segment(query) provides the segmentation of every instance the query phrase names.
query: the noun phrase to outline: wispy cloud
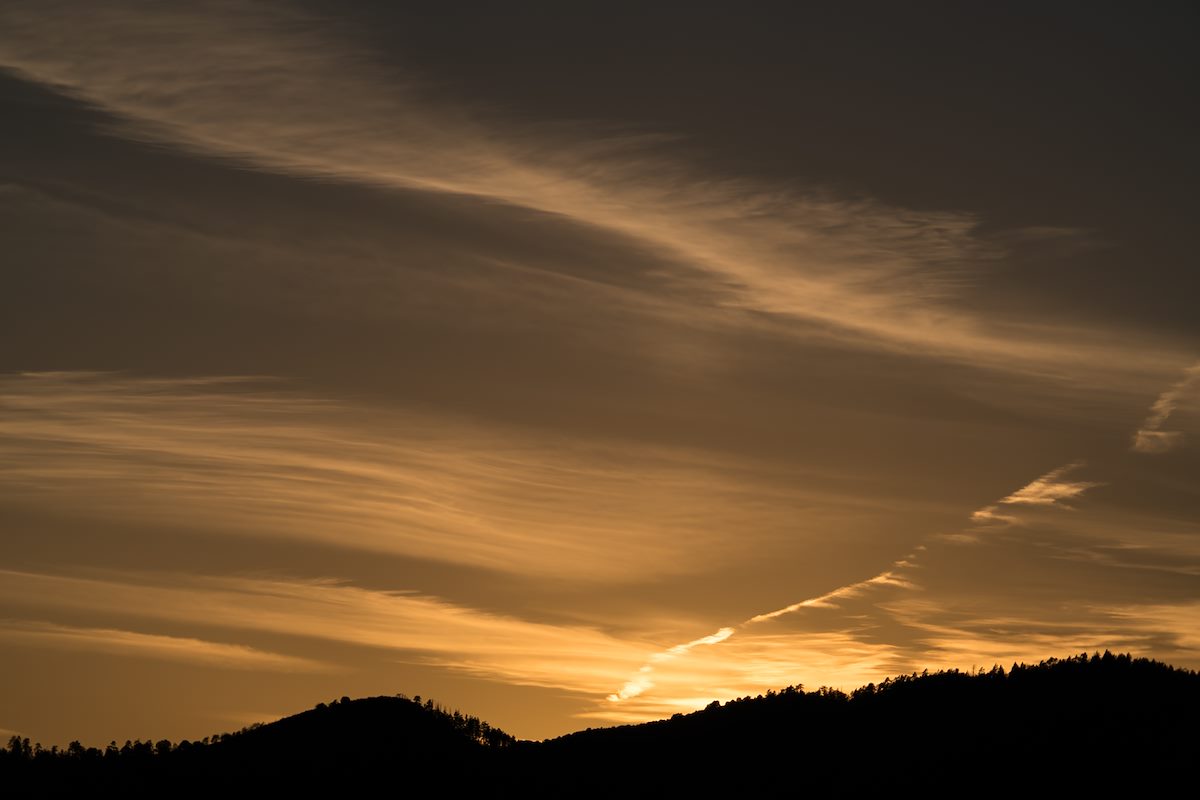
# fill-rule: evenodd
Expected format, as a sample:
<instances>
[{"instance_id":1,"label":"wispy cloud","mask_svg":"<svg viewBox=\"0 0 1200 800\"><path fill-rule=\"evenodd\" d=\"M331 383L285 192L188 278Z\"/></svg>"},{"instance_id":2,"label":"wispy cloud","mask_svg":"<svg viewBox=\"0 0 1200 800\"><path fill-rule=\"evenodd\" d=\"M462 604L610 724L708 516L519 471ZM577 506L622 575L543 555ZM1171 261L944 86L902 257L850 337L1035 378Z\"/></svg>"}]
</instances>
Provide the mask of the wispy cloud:
<instances>
[{"instance_id":1,"label":"wispy cloud","mask_svg":"<svg viewBox=\"0 0 1200 800\"><path fill-rule=\"evenodd\" d=\"M81 627L34 621L0 621L0 642L17 644L29 647L44 647L94 652L131 657L176 661L221 668L297 672L320 672L330 670L330 665L311 659L271 652L244 645L209 641L197 638L150 634L120 629Z\"/></svg>"},{"instance_id":2,"label":"wispy cloud","mask_svg":"<svg viewBox=\"0 0 1200 800\"><path fill-rule=\"evenodd\" d=\"M993 260L998 250L977 232L978 220L966 213L919 211L703 174L663 153L660 136L547 135L546 128L485 123L464 109L449 107L403 75L338 38L336 29L293 8L244 3L173 7L141 3L78 4L7 3L1 18L0 63L28 78L82 98L125 119L129 135L241 160L267 170L478 197L557 215L632 241L678 265L674 279L680 286L698 281L718 305L811 323L809 332L896 350L939 355L998 368L1042 371L1086 362L1092 370L1148 368L1151 354L1110 334L1051 321L1041 324L980 317L950 302L969 278L968 264L978 268Z\"/></svg>"},{"instance_id":3,"label":"wispy cloud","mask_svg":"<svg viewBox=\"0 0 1200 800\"><path fill-rule=\"evenodd\" d=\"M609 702L618 703L640 695L656 685L652 677L656 666L687 654L699 645L715 645L725 642L748 627L767 622L805 609L820 608L833 608L840 601L858 597L873 587L890 586L908 589L913 587L911 581L901 575L901 570L914 566L915 555L910 555L896 561L890 569L864 580L842 586L820 595L797 602L773 611L753 616L733 627L724 627L712 634L684 644L677 645L655 655L618 691L606 697ZM809 659L814 656L811 647L806 645L803 649Z\"/></svg>"},{"instance_id":4,"label":"wispy cloud","mask_svg":"<svg viewBox=\"0 0 1200 800\"><path fill-rule=\"evenodd\" d=\"M83 577L0 570L0 603L34 605L41 614L108 614L136 620L155 620L186 628L201 626L305 638L374 649L505 682L597 694L643 661L648 648L645 642L623 640L589 627L538 623L511 616L486 612L425 595L371 590L333 581L209 577L176 575ZM71 625L39 626L30 623L10 626L4 635L34 642L128 650L139 648L153 656L242 653L242 658L254 658L235 648L225 650L191 638L160 637L107 631L94 632Z\"/></svg>"},{"instance_id":5,"label":"wispy cloud","mask_svg":"<svg viewBox=\"0 0 1200 800\"><path fill-rule=\"evenodd\" d=\"M365 647L491 680L570 691L598 699L580 715L607 720L646 719L804 680L847 687L885 675L895 666L893 647L866 643L848 632L821 632L801 637L756 626L731 643L730 628L647 655L651 647L646 641L620 638L591 627L539 623L471 608L424 595L370 590L334 581L301 581L278 578L236 578L169 575L111 575L86 577L0 570L0 604L34 606L40 615L104 614L186 629L203 626ZM67 623L11 622L0 630L0 638L16 637L22 644L78 648L177 659L256 658L243 649L223 646L188 636L149 635ZM602 701L604 690L631 673L636 676L623 702ZM321 652L334 669L344 655L326 645ZM657 669L646 687L635 683Z\"/></svg>"},{"instance_id":6,"label":"wispy cloud","mask_svg":"<svg viewBox=\"0 0 1200 800\"><path fill-rule=\"evenodd\" d=\"M771 528L772 504L746 500L773 496L774 491L726 457L716 469L711 455L628 444L567 442L521 430L501 431L453 419L347 407L298 394L277 381L237 379L152 379L100 374L48 373L0 377L0 490L11 503L53 498L57 505L102 518L183 526L234 536L262 536L315 541L344 548L385 552L519 573L593 580L620 580L695 569L735 545L723 537L727 526Z\"/></svg>"},{"instance_id":7,"label":"wispy cloud","mask_svg":"<svg viewBox=\"0 0 1200 800\"><path fill-rule=\"evenodd\" d=\"M821 595L803 600L773 611L757 615L747 620L745 624L763 622L807 608L827 608L833 606L836 601L857 597L872 587L883 586L895 586L903 588L911 588L913 584L899 573L901 569L913 566L914 556L910 555L894 563L892 567L870 578L843 586Z\"/></svg>"},{"instance_id":8,"label":"wispy cloud","mask_svg":"<svg viewBox=\"0 0 1200 800\"><path fill-rule=\"evenodd\" d=\"M1013 525L1021 521L1016 515L1000 512L1001 507L1028 506L1046 508L1073 509L1067 502L1102 484L1098 482L1069 479L1070 474L1084 466L1084 462L1076 461L1054 469L993 504L975 511L971 516L972 523ZM928 545L918 545L913 552L896 561L887 569L873 576L750 618L733 627L722 628L716 641L725 642L754 624L767 622L808 609L826 609L835 607L841 602L860 597L872 589L889 586L904 589L917 588L907 573L917 567L920 556ZM942 631L946 635L931 637L931 652L939 658L951 653L954 658L943 663L960 667L965 653L975 648L976 657L991 657L997 654L1044 657L1050 644L1069 645L1069 649L1097 641L1093 633L1073 633L1032 639L1021 648L1014 649L1008 644L996 645L962 631ZM609 695L608 701L616 703L638 696L655 685L650 677L653 667L649 662L616 693ZM980 539L970 532L937 537L941 541L979 543ZM928 607L926 601L906 601L898 606L910 610ZM682 648L681 654L691 649L691 645L682 645L667 652Z\"/></svg>"},{"instance_id":9,"label":"wispy cloud","mask_svg":"<svg viewBox=\"0 0 1200 800\"><path fill-rule=\"evenodd\" d=\"M1123 638L1128 644L1138 639L1110 621L1085 614L1076 615L1067 621L1012 614L992 615L977 610L966 616L938 604L936 600L906 597L887 602L886 609L891 616L918 634L907 656L932 669L940 668L989 667L995 664L1035 663L1048 657L1112 647Z\"/></svg>"},{"instance_id":10,"label":"wispy cloud","mask_svg":"<svg viewBox=\"0 0 1200 800\"><path fill-rule=\"evenodd\" d=\"M1053 470L1038 478L1012 494L1000 500L999 504L1010 505L1024 505L1069 507L1064 501L1078 497L1088 490L1102 484L1090 481L1064 480L1068 474L1084 466L1083 462L1074 462Z\"/></svg>"},{"instance_id":11,"label":"wispy cloud","mask_svg":"<svg viewBox=\"0 0 1200 800\"><path fill-rule=\"evenodd\" d=\"M1019 520L1015 515L1000 513L998 505L989 505L973 512L971 516L971 521L976 523L987 524L1013 524ZM972 536L969 534L963 534L963 536ZM951 534L955 537L959 534Z\"/></svg>"},{"instance_id":12,"label":"wispy cloud","mask_svg":"<svg viewBox=\"0 0 1200 800\"><path fill-rule=\"evenodd\" d=\"M725 641L734 633L734 629L726 627L714 633L683 644L676 645L660 653L653 654L647 663L640 668L638 674L627 682L619 691L608 696L608 700L615 702L639 695L654 685L652 675L655 667L685 654L699 646L713 645Z\"/></svg>"},{"instance_id":13,"label":"wispy cloud","mask_svg":"<svg viewBox=\"0 0 1200 800\"><path fill-rule=\"evenodd\" d=\"M782 631L756 626L743 631L716 646L699 648L655 674L655 684L618 702L611 699L597 704L579 716L614 722L638 722L702 708L715 700L720 701L777 690L785 686L801 683L808 688L823 686L851 689L896 673L908 666L897 648L887 643L870 641L857 629L806 632Z\"/></svg>"},{"instance_id":14,"label":"wispy cloud","mask_svg":"<svg viewBox=\"0 0 1200 800\"><path fill-rule=\"evenodd\" d=\"M932 599L907 596L890 600L884 605L888 614L918 634L906 656L932 668L1003 665L1020 662L1031 663L1052 656L1109 649L1169 653L1192 664L1200 651L1200 638L1195 633L1200 616L1200 605L1195 602L1116 605L1084 602L1048 615L1024 608L961 611Z\"/></svg>"},{"instance_id":15,"label":"wispy cloud","mask_svg":"<svg viewBox=\"0 0 1200 800\"><path fill-rule=\"evenodd\" d=\"M1142 453L1163 453L1175 448L1183 441L1183 433L1179 431L1164 431L1162 428L1187 394L1200 382L1200 362L1184 370L1183 377L1163 392L1151 407L1149 415L1133 436L1132 450Z\"/></svg>"},{"instance_id":16,"label":"wispy cloud","mask_svg":"<svg viewBox=\"0 0 1200 800\"><path fill-rule=\"evenodd\" d=\"M1098 482L1065 479L1070 473L1083 467L1085 462L1076 461L1050 471L1018 490L992 504L979 509L972 513L971 522L982 525L1011 525L1021 522L1016 514L1002 512L1001 506L1035 506L1068 509L1073 508L1066 501L1079 497L1085 492L1103 484ZM961 541L972 541L972 534L950 535Z\"/></svg>"},{"instance_id":17,"label":"wispy cloud","mask_svg":"<svg viewBox=\"0 0 1200 800\"><path fill-rule=\"evenodd\" d=\"M750 626L771 621L807 609L826 609L836 607L840 602L860 597L872 589L889 586L904 589L914 589L916 584L904 573L917 567L917 560L927 545L918 545L913 552L896 561L887 569L869 578L842 586L820 595L804 599L775 610L753 616L736 626L723 628L716 635L696 641L704 644L726 641ZM1026 505L1047 507L1070 508L1064 501L1081 496L1085 491L1101 484L1089 481L1065 480L1069 473L1083 466L1083 462L1074 462L1050 471L994 504L974 512L970 520L977 523L1003 522L1010 525L1018 520L1015 516L1002 514L997 510L1000 505ZM610 702L621 702L641 694L655 685L650 676L654 666L648 663L618 691L608 696ZM671 653L681 647L680 653L687 653L695 642L665 651ZM975 542L973 537L964 540Z\"/></svg>"},{"instance_id":18,"label":"wispy cloud","mask_svg":"<svg viewBox=\"0 0 1200 800\"><path fill-rule=\"evenodd\" d=\"M113 133L291 175L446 194L527 209L651 255L657 280L680 293L621 286L621 294L684 296L703 315L898 353L1057 377L1115 372L1158 381L1179 355L1117 331L1046 319L1015 319L959 300L974 274L997 263L1006 245L970 213L926 211L706 173L672 154L661 136L594 136L580 128L496 123L469 109L450 106L315 18L279 4L61 3L6 3L0 11L0 63L15 74L85 101L121 120ZM730 529L757 536L764 520L795 507L802 488L778 492L725 457L625 443L602 447L458 420L343 406L246 379L155 380L65 373L0 377L0 499L160 527L185 526L235 536L263 536L433 560L547 580L620 583L704 570L747 543L729 541ZM897 550L857 573L867 576L762 614L689 622L678 637L617 635L597 626L538 623L425 594L373 591L342 582L181 576L173 586L146 576L73 577L11 572L0 575L0 598L70 614L105 613L120 620L104 628L64 622L13 622L0 635L24 644L165 658L285 669L286 655L203 639L209 627L305 638L441 665L489 679L578 692L595 698L598 719L640 719L797 681L850 685L887 674L899 664L900 649L858 626L845 609L918 590L915 571L928 557L919 549L879 571ZM1117 629L1025 631L990 649L986 624L1001 629L1012 621L980 614L975 627L924 621L923 639L948 662L1096 644ZM1041 510L1067 510L1099 483L1074 478L1077 462L1053 470L973 514L967 538ZM1163 429L1200 376L1199 364L1159 397L1131 445L1138 453L1163 452L1179 445L1183 433ZM834 617L842 629L779 633L784 624ZM125 620L158 620L184 629L181 635L139 632ZM1196 623L1190 610L1159 611L1164 631ZM49 219L66 213L57 198L36 197ZM26 202L26 190L0 186L0 192Z\"/></svg>"},{"instance_id":19,"label":"wispy cloud","mask_svg":"<svg viewBox=\"0 0 1200 800\"><path fill-rule=\"evenodd\" d=\"M1200 600L1182 603L1131 604L1122 606L1103 606L1098 609L1120 621L1121 628L1140 632L1145 638L1156 637L1165 640L1162 645L1188 654L1193 660L1200 651Z\"/></svg>"}]
</instances>

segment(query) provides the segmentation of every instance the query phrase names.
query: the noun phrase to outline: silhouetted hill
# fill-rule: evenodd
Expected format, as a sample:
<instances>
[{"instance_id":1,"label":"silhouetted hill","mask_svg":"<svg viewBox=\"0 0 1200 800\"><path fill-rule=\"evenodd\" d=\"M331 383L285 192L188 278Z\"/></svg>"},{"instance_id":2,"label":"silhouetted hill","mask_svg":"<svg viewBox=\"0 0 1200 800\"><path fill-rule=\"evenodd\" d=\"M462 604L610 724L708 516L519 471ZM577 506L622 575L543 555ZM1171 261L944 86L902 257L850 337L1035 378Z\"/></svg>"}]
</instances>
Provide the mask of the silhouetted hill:
<instances>
[{"instance_id":1,"label":"silhouetted hill","mask_svg":"<svg viewBox=\"0 0 1200 800\"><path fill-rule=\"evenodd\" d=\"M400 696L352 700L346 698L267 724L257 724L235 733L219 734L199 742L128 742L118 747L114 741L106 749L84 748L74 743L65 750L47 750L13 738L0 758L0 785L22 785L30 788L63 790L107 788L148 793L170 792L175 786L235 793L248 787L267 789L337 788L356 785L371 777L406 770L422 771L436 768L452 771L467 784L489 779L496 768L488 755L512 745L516 739L476 718Z\"/></svg>"},{"instance_id":2,"label":"silhouetted hill","mask_svg":"<svg viewBox=\"0 0 1200 800\"><path fill-rule=\"evenodd\" d=\"M544 742L520 742L474 718L396 696L342 701L202 743L129 743L123 748L40 751L16 740L0 758L1 785L39 791L112 788L135 793L211 790L237 794L250 791L363 790L383 782L391 793L452 794L478 790L501 796L632 796L724 793L850 795L907 789L924 794L995 794L1128 788L1140 792L1192 780L1200 739L1200 675L1152 661L1105 653L975 673L953 671L903 676L847 693L796 687L720 704L658 722L583 731Z\"/></svg>"},{"instance_id":3,"label":"silhouetted hill","mask_svg":"<svg viewBox=\"0 0 1200 800\"><path fill-rule=\"evenodd\" d=\"M1171 775L1191 779L1200 750L1200 675L1156 662L1105 653L972 674L954 671L902 676L846 694L825 689L807 692L794 687L760 697L740 699L660 722L579 732L542 744L530 757L529 773L560 776L579 774L611 775L613 791L674 792L701 787L788 794L804 789L853 794L907 787L926 792L986 794L1004 789L1096 789L1116 785L1145 787L1161 784Z\"/></svg>"},{"instance_id":4,"label":"silhouetted hill","mask_svg":"<svg viewBox=\"0 0 1200 800\"><path fill-rule=\"evenodd\" d=\"M248 779L270 785L301 779L306 785L331 779L341 782L345 775L370 774L405 767L425 769L438 765L456 770L464 780L474 780L478 768L487 764L483 757L485 746L501 747L514 743L514 738L474 718L436 708L431 701L426 706L402 697L376 697L352 701L347 698L265 725L253 727L220 739L206 755L206 761L216 761L220 771L237 777L238 781ZM211 768L207 762L199 764L205 771Z\"/></svg>"}]
</instances>

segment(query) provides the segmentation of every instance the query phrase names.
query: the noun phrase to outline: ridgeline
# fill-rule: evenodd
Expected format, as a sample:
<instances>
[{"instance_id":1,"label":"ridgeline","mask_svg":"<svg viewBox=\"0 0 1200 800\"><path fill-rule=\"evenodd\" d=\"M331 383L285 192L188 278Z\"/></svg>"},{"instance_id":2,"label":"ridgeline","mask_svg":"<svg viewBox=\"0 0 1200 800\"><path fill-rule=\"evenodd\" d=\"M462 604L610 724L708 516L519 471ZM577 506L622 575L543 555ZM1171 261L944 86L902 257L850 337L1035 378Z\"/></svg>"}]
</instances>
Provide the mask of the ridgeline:
<instances>
[{"instance_id":1,"label":"ridgeline","mask_svg":"<svg viewBox=\"0 0 1200 800\"><path fill-rule=\"evenodd\" d=\"M13 796L103 791L138 795L213 792L231 794L302 791L375 792L458 795L469 790L503 797L630 796L699 794L848 795L904 789L928 794L983 795L1018 792L1169 789L1191 785L1200 753L1200 674L1153 661L1105 652L975 673L948 671L900 676L847 693L823 688L808 692L798 686L731 701L662 721L582 731L544 742L520 741L474 717L401 696L336 701L278 721L194 742L128 742L122 747L47 749L14 736L0 755L0 788Z\"/></svg>"}]
</instances>

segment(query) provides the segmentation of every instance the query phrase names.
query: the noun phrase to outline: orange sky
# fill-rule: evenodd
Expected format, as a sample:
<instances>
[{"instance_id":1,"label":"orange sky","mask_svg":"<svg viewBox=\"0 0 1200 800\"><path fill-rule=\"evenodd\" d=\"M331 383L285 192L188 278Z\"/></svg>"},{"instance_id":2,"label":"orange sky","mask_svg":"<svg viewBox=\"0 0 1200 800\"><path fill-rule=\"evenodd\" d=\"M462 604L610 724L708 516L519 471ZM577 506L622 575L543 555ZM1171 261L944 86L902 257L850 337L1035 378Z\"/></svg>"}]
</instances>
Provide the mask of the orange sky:
<instances>
[{"instance_id":1,"label":"orange sky","mask_svg":"<svg viewBox=\"0 0 1200 800\"><path fill-rule=\"evenodd\" d=\"M1179 20L1002 9L926 16L882 5L862 14L784 7L750 11L541 4L424 9L369 3L194 4L13 2L0 9L0 201L4 249L0 327L0 728L47 742L198 738L350 695L419 693L532 739L602 724L650 719L796 683L848 687L924 667L981 667L1109 648L1200 667L1200 334L1194 312L1194 111L1180 102L1191 52Z\"/></svg>"}]
</instances>

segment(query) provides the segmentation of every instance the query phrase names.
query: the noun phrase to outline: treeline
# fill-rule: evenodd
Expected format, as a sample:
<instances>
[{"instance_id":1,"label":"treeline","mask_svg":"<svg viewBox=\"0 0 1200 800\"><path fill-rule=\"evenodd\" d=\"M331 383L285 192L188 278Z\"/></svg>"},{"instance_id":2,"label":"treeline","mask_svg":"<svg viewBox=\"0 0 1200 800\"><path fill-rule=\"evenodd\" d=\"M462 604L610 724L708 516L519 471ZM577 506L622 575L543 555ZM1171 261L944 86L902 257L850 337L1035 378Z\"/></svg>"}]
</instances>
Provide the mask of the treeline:
<instances>
[{"instance_id":1,"label":"treeline","mask_svg":"<svg viewBox=\"0 0 1200 800\"><path fill-rule=\"evenodd\" d=\"M221 733L195 741L135 740L119 745L114 741L104 748L85 747L76 740L65 748L45 747L14 735L0 754L0 786L63 790L100 786L127 791L148 791L176 784L234 790L243 784L321 786L348 773L365 775L378 772L382 766L422 766L485 763L487 753L511 747L517 740L513 736L473 716L441 706L433 701L399 695L352 700L344 697L269 724L255 724L231 733Z\"/></svg>"},{"instance_id":2,"label":"treeline","mask_svg":"<svg viewBox=\"0 0 1200 800\"><path fill-rule=\"evenodd\" d=\"M492 727L489 723L471 715L465 715L456 709L451 710L441 706L430 699L426 699L423 707L426 712L440 718L454 730L470 740L489 747L498 748L507 747L516 743L516 738L500 729ZM412 700L418 704L422 703L419 695ZM342 697L343 703L349 699ZM397 696L403 698L404 694Z\"/></svg>"},{"instance_id":3,"label":"treeline","mask_svg":"<svg viewBox=\"0 0 1200 800\"><path fill-rule=\"evenodd\" d=\"M42 793L102 789L135 794L200 789L238 794L250 791L365 790L379 783L435 775L456 794L480 790L496 796L677 796L684 793L771 796L783 794L857 795L903 789L925 795L1136 789L1140 794L1191 778L1200 742L1200 674L1153 661L1108 652L969 672L953 670L902 675L846 693L823 687L810 692L800 685L720 703L657 722L587 730L543 742L521 742L477 718L404 696L335 701L285 719L194 742L134 741L105 748L44 748L14 736L0 756L0 786Z\"/></svg>"},{"instance_id":4,"label":"treeline","mask_svg":"<svg viewBox=\"0 0 1200 800\"><path fill-rule=\"evenodd\" d=\"M5 749L0 751L0 770L6 762L35 762L49 763L61 759L91 762L122 760L141 763L156 757L163 757L178 751L189 753L197 749L234 741L266 726L262 723L255 723L232 733L220 733L195 741L183 740L176 744L167 739L157 740L127 740L120 747L114 739L105 748L85 747L78 741L73 741L65 748L43 746L40 742L32 743L28 737L11 736ZM473 742L495 748L511 746L516 742L516 738L480 719L440 705L428 698L422 706L420 695L410 700L404 694L396 694L397 699L413 703L424 712L427 718ZM327 703L320 703L312 710L318 713L353 701L345 696Z\"/></svg>"},{"instance_id":5,"label":"treeline","mask_svg":"<svg viewBox=\"0 0 1200 800\"><path fill-rule=\"evenodd\" d=\"M1009 791L1106 789L1117 786L1167 786L1169 779L1190 779L1200 747L1200 674L1150 660L1105 652L969 672L951 670L903 675L847 693L823 687L809 692L798 686L710 705L703 710L661 721L576 732L523 753L525 773L545 777L536 790L545 795L570 774L604 774L608 792L675 795L685 789L723 790L730 793L789 794L798 790L859 795L903 788L921 793L992 794L1002 788Z\"/></svg>"}]
</instances>

